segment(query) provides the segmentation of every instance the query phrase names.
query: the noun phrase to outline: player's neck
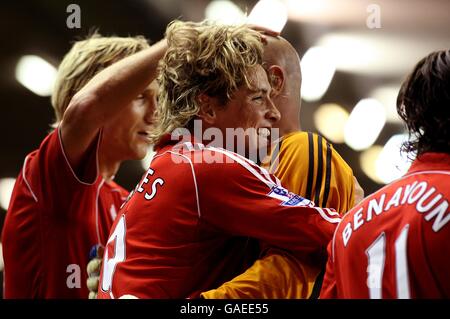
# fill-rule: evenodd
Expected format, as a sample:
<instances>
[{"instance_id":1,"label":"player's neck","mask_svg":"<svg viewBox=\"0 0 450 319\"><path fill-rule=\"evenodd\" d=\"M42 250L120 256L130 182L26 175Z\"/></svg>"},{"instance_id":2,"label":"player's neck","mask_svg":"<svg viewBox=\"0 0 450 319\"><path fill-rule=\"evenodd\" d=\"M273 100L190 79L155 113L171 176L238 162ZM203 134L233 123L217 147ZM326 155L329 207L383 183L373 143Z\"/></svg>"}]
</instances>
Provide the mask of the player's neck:
<instances>
[{"instance_id":1,"label":"player's neck","mask_svg":"<svg viewBox=\"0 0 450 319\"><path fill-rule=\"evenodd\" d=\"M286 123L281 127L280 128L280 137L287 135L291 133L297 132L301 130L300 124L299 121L292 121L294 122Z\"/></svg>"},{"instance_id":2,"label":"player's neck","mask_svg":"<svg viewBox=\"0 0 450 319\"><path fill-rule=\"evenodd\" d=\"M104 156L100 156L100 153L99 156L99 172L105 180L107 182L113 181L114 177L119 169L121 162L119 161L109 160Z\"/></svg>"},{"instance_id":3,"label":"player's neck","mask_svg":"<svg viewBox=\"0 0 450 319\"><path fill-rule=\"evenodd\" d=\"M284 106L283 109L284 109L281 120L278 124L280 137L284 136L288 134L296 132L301 131L300 118L300 106L301 106L300 102L295 99L287 99L284 101L282 101ZM290 93L285 93L288 94Z\"/></svg>"}]
</instances>

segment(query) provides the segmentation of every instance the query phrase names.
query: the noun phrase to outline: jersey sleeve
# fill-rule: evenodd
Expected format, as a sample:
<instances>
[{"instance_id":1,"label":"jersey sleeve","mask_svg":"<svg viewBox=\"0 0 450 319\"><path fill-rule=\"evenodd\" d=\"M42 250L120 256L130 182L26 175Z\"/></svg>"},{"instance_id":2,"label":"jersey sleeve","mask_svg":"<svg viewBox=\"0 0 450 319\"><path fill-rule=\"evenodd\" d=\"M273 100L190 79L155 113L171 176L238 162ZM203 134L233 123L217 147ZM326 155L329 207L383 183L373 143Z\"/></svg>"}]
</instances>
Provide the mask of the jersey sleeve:
<instances>
[{"instance_id":1,"label":"jersey sleeve","mask_svg":"<svg viewBox=\"0 0 450 319\"><path fill-rule=\"evenodd\" d=\"M270 161L262 164L266 167L280 179L282 184L289 190L304 197L315 198L316 202L324 204L323 206L336 208L343 215L353 204L353 174L351 169L329 142L316 134L304 132L295 132L280 140L275 146L270 157ZM244 273L216 289L203 293L203 298L284 298L305 299L310 297L317 277L320 271L319 265L311 266L285 254L277 254L272 248L272 253L261 258ZM309 197L305 195L308 189Z\"/></svg>"},{"instance_id":2,"label":"jersey sleeve","mask_svg":"<svg viewBox=\"0 0 450 319\"><path fill-rule=\"evenodd\" d=\"M450 298L450 278L449 265L450 247L448 240L450 237L450 223L445 224L440 230L435 231L428 221L422 220L422 224L424 233L423 237L425 246L424 252L425 252L429 267L434 276L436 285L440 295L446 298ZM450 219L450 213L447 206L446 216L444 220Z\"/></svg>"},{"instance_id":3,"label":"jersey sleeve","mask_svg":"<svg viewBox=\"0 0 450 319\"><path fill-rule=\"evenodd\" d=\"M276 178L260 167L236 154L232 153L223 159L228 162L231 155L233 163L217 164L206 164L198 165L195 171L196 182L198 186L199 204L201 217L204 221L226 232L239 236L248 236L261 240L269 245L289 250L297 257L314 256L318 253L322 258L326 253L326 246L331 238L335 228L340 219L335 211L327 209L315 208L310 201L288 191L278 184Z\"/></svg>"},{"instance_id":4,"label":"jersey sleeve","mask_svg":"<svg viewBox=\"0 0 450 319\"><path fill-rule=\"evenodd\" d=\"M328 260L326 265L326 269L319 298L322 299L337 299L337 291L335 275L334 268L334 257L332 254L334 242L335 241L331 241L328 247Z\"/></svg>"},{"instance_id":5,"label":"jersey sleeve","mask_svg":"<svg viewBox=\"0 0 450 319\"><path fill-rule=\"evenodd\" d=\"M279 178L283 185L290 191L312 200L319 206L324 207L331 207L337 210L341 214L347 212L354 204L354 188L353 171L345 161L329 142L318 134L307 132L296 132L282 138L273 149L269 162L265 162L264 166L269 168L269 171Z\"/></svg>"},{"instance_id":6,"label":"jersey sleeve","mask_svg":"<svg viewBox=\"0 0 450 319\"><path fill-rule=\"evenodd\" d=\"M72 204L72 197L74 192L78 192L82 188L86 188L93 187L98 177L98 173L97 152L101 134L99 134L91 146L87 149L81 162L82 166L75 169L71 166L65 154L63 143L61 139L60 129L58 128L48 135L46 139L42 142L38 151L28 162L25 162L24 173L27 182L31 191L45 211L50 212L62 212L67 211L66 206Z\"/></svg>"}]
</instances>

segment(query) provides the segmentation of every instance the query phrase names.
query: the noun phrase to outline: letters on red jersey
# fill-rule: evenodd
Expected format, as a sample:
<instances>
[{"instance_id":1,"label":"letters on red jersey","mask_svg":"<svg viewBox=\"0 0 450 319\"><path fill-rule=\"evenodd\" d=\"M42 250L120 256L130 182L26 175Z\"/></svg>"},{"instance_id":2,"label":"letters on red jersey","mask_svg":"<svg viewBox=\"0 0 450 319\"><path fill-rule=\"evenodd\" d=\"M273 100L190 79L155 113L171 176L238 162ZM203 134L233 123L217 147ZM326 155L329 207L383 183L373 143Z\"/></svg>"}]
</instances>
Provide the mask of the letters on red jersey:
<instances>
[{"instance_id":1,"label":"letters on red jersey","mask_svg":"<svg viewBox=\"0 0 450 319\"><path fill-rule=\"evenodd\" d=\"M99 288L99 298L118 298L125 295L131 295L141 298L183 298L198 297L200 292L216 287L244 271L256 259L259 252L256 239L290 251L299 258L325 257L327 245L340 218L334 210L314 208L312 202L285 190L274 176L247 159L222 149L205 147L201 144L185 143L180 149L169 144L158 151L146 173L127 202L120 211L112 229L105 252Z\"/></svg>"},{"instance_id":2,"label":"letters on red jersey","mask_svg":"<svg viewBox=\"0 0 450 319\"><path fill-rule=\"evenodd\" d=\"M441 153L426 153L418 158L404 177L383 188L367 198L348 213L339 225L332 241L329 246L329 260L320 298L450 298L450 246L448 242L450 235L449 189L450 179L450 155Z\"/></svg>"}]
</instances>

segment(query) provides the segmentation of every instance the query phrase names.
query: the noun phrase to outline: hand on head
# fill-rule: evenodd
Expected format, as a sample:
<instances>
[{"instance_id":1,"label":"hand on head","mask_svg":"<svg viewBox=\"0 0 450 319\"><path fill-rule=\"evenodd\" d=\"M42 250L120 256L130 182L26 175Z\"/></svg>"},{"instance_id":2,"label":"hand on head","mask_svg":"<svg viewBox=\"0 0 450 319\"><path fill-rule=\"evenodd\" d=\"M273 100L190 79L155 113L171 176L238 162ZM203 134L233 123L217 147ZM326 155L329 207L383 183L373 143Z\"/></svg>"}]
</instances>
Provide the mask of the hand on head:
<instances>
[{"instance_id":1,"label":"hand on head","mask_svg":"<svg viewBox=\"0 0 450 319\"><path fill-rule=\"evenodd\" d=\"M280 33L267 28L262 26L251 24L246 25L251 29L260 33L261 35L261 40L266 46L268 43L267 37L269 36L276 37L280 35Z\"/></svg>"}]
</instances>

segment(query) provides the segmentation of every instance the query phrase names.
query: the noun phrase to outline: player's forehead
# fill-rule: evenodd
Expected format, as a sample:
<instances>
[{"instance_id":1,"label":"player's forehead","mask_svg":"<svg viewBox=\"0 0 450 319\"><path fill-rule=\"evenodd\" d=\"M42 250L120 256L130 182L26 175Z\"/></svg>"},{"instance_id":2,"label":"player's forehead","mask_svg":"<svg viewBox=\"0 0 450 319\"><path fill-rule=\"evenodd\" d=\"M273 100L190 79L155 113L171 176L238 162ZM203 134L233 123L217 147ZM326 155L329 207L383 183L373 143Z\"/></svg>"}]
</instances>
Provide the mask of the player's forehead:
<instances>
[{"instance_id":1,"label":"player's forehead","mask_svg":"<svg viewBox=\"0 0 450 319\"><path fill-rule=\"evenodd\" d=\"M144 91L153 94L157 94L159 89L159 86L156 80L153 80L145 89Z\"/></svg>"}]
</instances>

